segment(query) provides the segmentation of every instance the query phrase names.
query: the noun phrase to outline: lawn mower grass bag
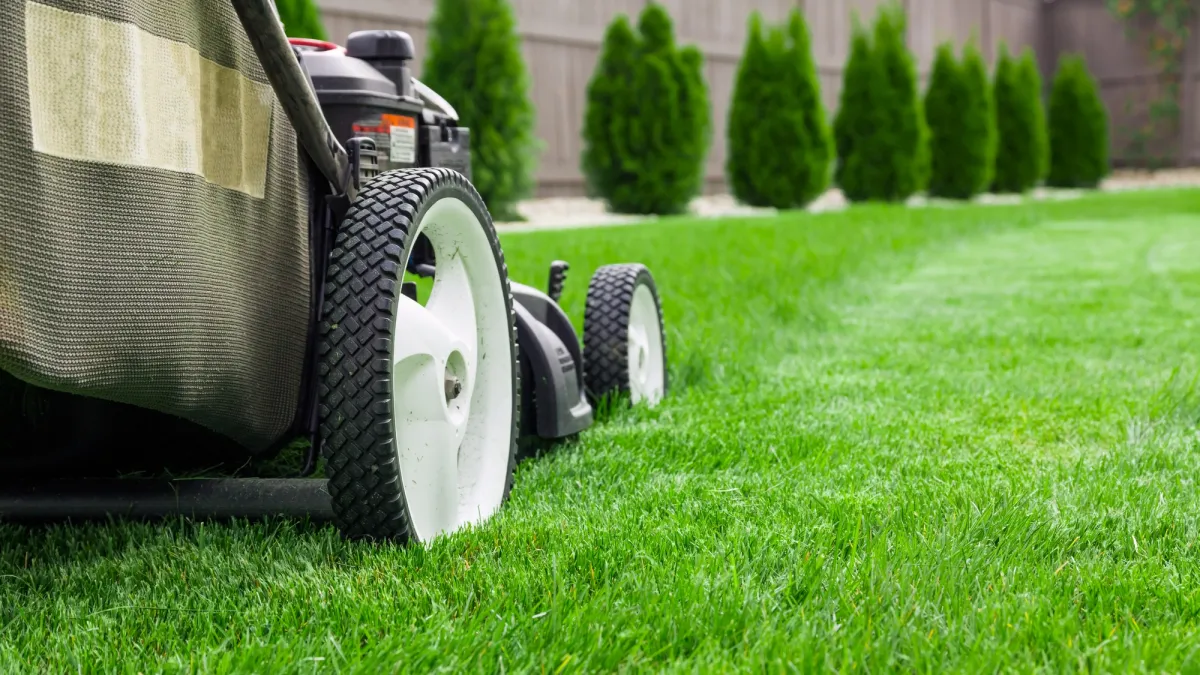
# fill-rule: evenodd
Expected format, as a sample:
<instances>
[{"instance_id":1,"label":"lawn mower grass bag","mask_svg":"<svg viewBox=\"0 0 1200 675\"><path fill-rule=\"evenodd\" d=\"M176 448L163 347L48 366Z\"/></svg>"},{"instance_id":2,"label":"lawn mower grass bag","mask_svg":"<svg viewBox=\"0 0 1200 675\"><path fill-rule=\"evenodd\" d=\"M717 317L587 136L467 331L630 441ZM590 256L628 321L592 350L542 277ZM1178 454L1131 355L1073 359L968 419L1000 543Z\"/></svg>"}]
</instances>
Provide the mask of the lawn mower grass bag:
<instances>
[{"instance_id":1,"label":"lawn mower grass bag","mask_svg":"<svg viewBox=\"0 0 1200 675\"><path fill-rule=\"evenodd\" d=\"M297 417L310 326L311 300L308 184L296 138L230 3L203 0L0 0L0 29L8 43L0 78L0 283L0 425L31 414L25 391L55 392L165 413L218 433L253 452L271 448L286 438ZM12 434L0 434L0 461L17 454L41 452L40 447L13 447Z\"/></svg>"}]
</instances>

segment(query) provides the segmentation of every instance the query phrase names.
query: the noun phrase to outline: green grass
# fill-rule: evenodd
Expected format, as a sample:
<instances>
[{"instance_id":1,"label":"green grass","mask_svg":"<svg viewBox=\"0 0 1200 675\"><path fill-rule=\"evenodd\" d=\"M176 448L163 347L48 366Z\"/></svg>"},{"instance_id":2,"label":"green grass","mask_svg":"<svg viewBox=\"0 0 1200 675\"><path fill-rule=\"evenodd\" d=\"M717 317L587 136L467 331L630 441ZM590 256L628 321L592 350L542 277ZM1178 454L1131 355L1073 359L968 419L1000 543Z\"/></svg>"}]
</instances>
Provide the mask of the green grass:
<instances>
[{"instance_id":1,"label":"green grass","mask_svg":"<svg viewBox=\"0 0 1200 675\"><path fill-rule=\"evenodd\" d=\"M666 221L652 226L512 235L504 239L514 278L542 286L550 260L568 258L575 273L564 301L578 320L590 269L607 262L642 260L653 268L664 298L675 392L660 410L623 412L560 450L522 465L509 506L487 525L421 549L343 543L332 531L293 522L0 528L0 670L11 672L452 672L723 671L1195 671L1200 669L1200 513L1196 339L1200 312L1200 192L1158 192L1009 207L908 210L870 206L845 213L731 221Z\"/></svg>"}]
</instances>

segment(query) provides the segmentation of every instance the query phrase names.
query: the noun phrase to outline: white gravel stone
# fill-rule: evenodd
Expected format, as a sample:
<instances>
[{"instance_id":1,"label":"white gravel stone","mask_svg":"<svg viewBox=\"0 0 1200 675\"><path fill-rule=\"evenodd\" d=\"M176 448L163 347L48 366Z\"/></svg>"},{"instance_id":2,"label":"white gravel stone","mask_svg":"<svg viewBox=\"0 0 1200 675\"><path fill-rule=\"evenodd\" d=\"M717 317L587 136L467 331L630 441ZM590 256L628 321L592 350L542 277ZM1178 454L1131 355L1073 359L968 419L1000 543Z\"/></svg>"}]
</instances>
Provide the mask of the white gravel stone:
<instances>
[{"instance_id":1,"label":"white gravel stone","mask_svg":"<svg viewBox=\"0 0 1200 675\"><path fill-rule=\"evenodd\" d=\"M637 216L609 213L602 201L580 197L530 200L518 204L518 212L525 218L525 222L497 223L499 230L506 232L605 226L628 225L656 220L655 216ZM1100 188L1107 191L1122 191L1161 188L1200 187L1200 167L1157 171L1117 171L1104 182ZM729 194L700 196L691 203L689 210L694 217L713 218L757 217L776 215L776 209L751 207L739 203ZM1025 199L1044 200L1062 200L1080 198L1087 191L1038 188L1028 196L984 194L975 199L974 203L984 205L1002 205L1019 203ZM807 211L815 213L843 210L849 204L839 189L831 189L808 206ZM962 206L961 202L928 198L918 194L906 202L909 207L952 208Z\"/></svg>"}]
</instances>

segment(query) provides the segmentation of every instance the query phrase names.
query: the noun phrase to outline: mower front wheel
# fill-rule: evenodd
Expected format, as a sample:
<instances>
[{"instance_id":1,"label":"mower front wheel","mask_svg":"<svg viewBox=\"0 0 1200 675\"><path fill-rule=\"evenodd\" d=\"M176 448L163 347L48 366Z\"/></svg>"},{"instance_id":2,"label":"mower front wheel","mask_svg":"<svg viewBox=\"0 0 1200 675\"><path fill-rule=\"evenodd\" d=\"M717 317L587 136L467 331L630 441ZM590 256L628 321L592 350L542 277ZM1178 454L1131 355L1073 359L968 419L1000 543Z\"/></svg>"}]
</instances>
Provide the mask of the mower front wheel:
<instances>
[{"instance_id":1,"label":"mower front wheel","mask_svg":"<svg viewBox=\"0 0 1200 675\"><path fill-rule=\"evenodd\" d=\"M489 214L479 195L462 175L442 168L390 171L371 180L356 199L338 232L326 280L320 350L320 430L335 522L349 538L428 540L491 517L509 494L515 463L519 398L514 310L505 261ZM432 247L435 267L432 289L424 306L401 291L414 243L422 234Z\"/></svg>"},{"instance_id":2,"label":"mower front wheel","mask_svg":"<svg viewBox=\"0 0 1200 675\"><path fill-rule=\"evenodd\" d=\"M666 394L668 384L666 352L661 308L655 283L649 269L640 264L605 265L596 271L590 282L585 307L583 350L585 388L594 404L609 397L627 395L633 404L657 405Z\"/></svg>"}]
</instances>

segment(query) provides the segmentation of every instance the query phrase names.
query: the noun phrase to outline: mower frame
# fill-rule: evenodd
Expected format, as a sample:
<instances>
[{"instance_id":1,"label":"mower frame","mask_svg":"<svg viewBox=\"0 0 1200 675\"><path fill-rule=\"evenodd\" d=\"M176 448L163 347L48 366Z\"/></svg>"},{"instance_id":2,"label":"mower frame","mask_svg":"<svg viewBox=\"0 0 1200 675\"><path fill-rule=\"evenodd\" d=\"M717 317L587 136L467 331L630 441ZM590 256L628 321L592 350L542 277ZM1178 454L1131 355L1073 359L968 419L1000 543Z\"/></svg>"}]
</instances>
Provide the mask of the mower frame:
<instances>
[{"instance_id":1,"label":"mower frame","mask_svg":"<svg viewBox=\"0 0 1200 675\"><path fill-rule=\"evenodd\" d=\"M298 478L100 479L57 480L38 484L0 487L0 521L26 522L123 518L147 520L180 517L213 519L279 516L325 522L335 520L328 480L311 477L323 452L319 422L318 344L328 272L337 231L366 181L380 173L381 157L373 139L353 134L344 146L332 129L299 49L309 47L346 49L330 44L288 40L272 0L230 0L268 79L304 151L308 165L311 268L310 322L295 433L311 441ZM589 287L583 344L559 302L569 266L563 261L552 262L546 291L510 281L521 382L518 438L550 442L575 436L595 422L594 404L609 387L631 389L634 351L626 358L626 342L632 343L631 308L637 288L653 296L660 350L663 336L661 310L649 271L642 265L612 265L597 271ZM406 269L421 278L434 275L436 262L416 239ZM412 83L420 98L448 117L458 120L451 105L414 78ZM415 301L416 285L405 281L400 291ZM665 350L660 361L662 395L666 387ZM601 359L584 364L589 348ZM588 377L604 384L589 392Z\"/></svg>"}]
</instances>

